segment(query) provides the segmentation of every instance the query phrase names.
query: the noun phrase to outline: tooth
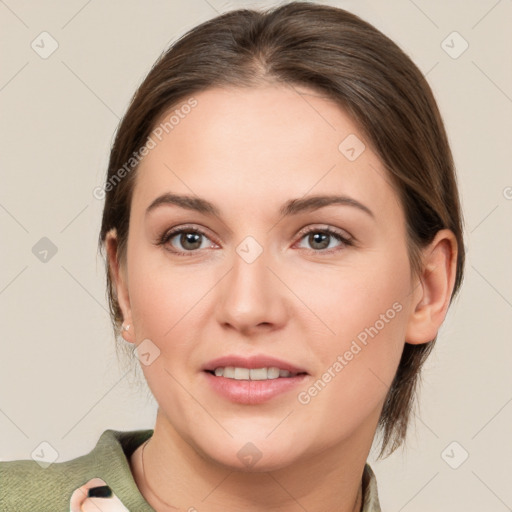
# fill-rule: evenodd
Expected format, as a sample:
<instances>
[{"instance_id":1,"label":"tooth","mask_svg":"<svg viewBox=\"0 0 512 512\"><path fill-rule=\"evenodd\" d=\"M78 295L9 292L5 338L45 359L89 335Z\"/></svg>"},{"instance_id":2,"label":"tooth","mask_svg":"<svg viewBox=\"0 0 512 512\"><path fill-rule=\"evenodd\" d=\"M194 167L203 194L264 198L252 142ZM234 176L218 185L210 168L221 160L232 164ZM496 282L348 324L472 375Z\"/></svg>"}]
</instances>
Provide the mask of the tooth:
<instances>
[{"instance_id":1,"label":"tooth","mask_svg":"<svg viewBox=\"0 0 512 512\"><path fill-rule=\"evenodd\" d=\"M239 367L218 367L214 369L214 375L239 380L266 380L280 378L286 378L295 376L296 375L287 370L283 370L276 367L250 369Z\"/></svg>"},{"instance_id":2,"label":"tooth","mask_svg":"<svg viewBox=\"0 0 512 512\"><path fill-rule=\"evenodd\" d=\"M223 376L227 378L235 378L235 368L233 367L225 367L224 369Z\"/></svg>"},{"instance_id":3,"label":"tooth","mask_svg":"<svg viewBox=\"0 0 512 512\"><path fill-rule=\"evenodd\" d=\"M234 372L234 378L238 380L249 380L249 369L245 368L235 367Z\"/></svg>"},{"instance_id":4,"label":"tooth","mask_svg":"<svg viewBox=\"0 0 512 512\"><path fill-rule=\"evenodd\" d=\"M265 368L260 368L256 369L250 369L250 379L253 380L266 380L267 378L267 369Z\"/></svg>"},{"instance_id":5,"label":"tooth","mask_svg":"<svg viewBox=\"0 0 512 512\"><path fill-rule=\"evenodd\" d=\"M279 377L279 372L280 374L279 368L275 367L269 367L267 371L267 378L270 379L275 379Z\"/></svg>"}]
</instances>

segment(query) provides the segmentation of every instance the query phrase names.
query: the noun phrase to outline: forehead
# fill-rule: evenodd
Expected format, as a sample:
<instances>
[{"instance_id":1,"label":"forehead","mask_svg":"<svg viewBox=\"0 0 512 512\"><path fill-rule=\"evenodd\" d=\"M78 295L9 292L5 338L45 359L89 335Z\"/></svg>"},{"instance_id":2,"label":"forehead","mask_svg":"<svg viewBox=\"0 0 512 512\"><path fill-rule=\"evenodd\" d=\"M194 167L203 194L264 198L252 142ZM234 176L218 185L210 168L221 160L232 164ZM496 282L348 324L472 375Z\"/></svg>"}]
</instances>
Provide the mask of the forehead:
<instances>
[{"instance_id":1,"label":"forehead","mask_svg":"<svg viewBox=\"0 0 512 512\"><path fill-rule=\"evenodd\" d=\"M175 192L197 195L209 199L222 207L222 203L248 211L253 207L258 210L280 204L292 197L302 197L307 194L340 193L354 196L362 202L371 202L377 209L397 200L389 178L380 161L355 123L340 106L317 92L302 87L278 85L253 88L212 88L185 99L159 119L151 136L155 145L142 160L138 170L132 206L145 207L158 195L164 192ZM191 109L183 105L195 105Z\"/></svg>"}]
</instances>

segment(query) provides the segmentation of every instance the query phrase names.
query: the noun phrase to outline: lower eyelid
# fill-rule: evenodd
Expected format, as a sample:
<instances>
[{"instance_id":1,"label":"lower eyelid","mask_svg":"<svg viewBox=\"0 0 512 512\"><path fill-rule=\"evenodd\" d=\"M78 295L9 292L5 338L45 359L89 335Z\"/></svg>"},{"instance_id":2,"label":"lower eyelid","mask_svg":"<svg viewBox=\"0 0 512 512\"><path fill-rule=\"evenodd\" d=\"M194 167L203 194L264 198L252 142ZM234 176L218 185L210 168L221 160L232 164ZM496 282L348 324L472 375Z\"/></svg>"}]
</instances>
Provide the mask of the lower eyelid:
<instances>
[{"instance_id":1,"label":"lower eyelid","mask_svg":"<svg viewBox=\"0 0 512 512\"><path fill-rule=\"evenodd\" d=\"M316 228L301 234L299 238L299 242L312 233L322 233L326 234L340 242L341 246L340 247L353 245L352 237L346 236L331 229L323 228L324 229ZM321 250L317 250L306 248L306 250L312 251L316 253L327 253L336 250L336 248L325 249Z\"/></svg>"},{"instance_id":2,"label":"lower eyelid","mask_svg":"<svg viewBox=\"0 0 512 512\"><path fill-rule=\"evenodd\" d=\"M313 228L300 234L296 243L300 242L307 236L312 233L316 233L320 232L328 235L336 239L341 244L339 247L354 245L351 237L337 232L329 228ZM163 245L170 244L170 240L179 235L185 233L195 233L200 235L211 242L213 244L218 245L208 234L197 228L189 227L186 227L165 233L161 236L159 244ZM170 252L181 255L193 255L200 252L203 249L198 249L186 251L177 249L171 246ZM320 254L323 253L328 253L337 250L336 246L335 248L317 250L309 248L301 248L308 251Z\"/></svg>"},{"instance_id":3,"label":"lower eyelid","mask_svg":"<svg viewBox=\"0 0 512 512\"><path fill-rule=\"evenodd\" d=\"M215 242L207 234L202 231L198 229L192 229L181 229L164 234L161 240L161 244L166 244L170 242L170 240L181 234L186 233L194 233L200 235L205 239L210 241L213 245ZM180 251L185 252L191 253L200 251L197 249L193 251Z\"/></svg>"}]
</instances>

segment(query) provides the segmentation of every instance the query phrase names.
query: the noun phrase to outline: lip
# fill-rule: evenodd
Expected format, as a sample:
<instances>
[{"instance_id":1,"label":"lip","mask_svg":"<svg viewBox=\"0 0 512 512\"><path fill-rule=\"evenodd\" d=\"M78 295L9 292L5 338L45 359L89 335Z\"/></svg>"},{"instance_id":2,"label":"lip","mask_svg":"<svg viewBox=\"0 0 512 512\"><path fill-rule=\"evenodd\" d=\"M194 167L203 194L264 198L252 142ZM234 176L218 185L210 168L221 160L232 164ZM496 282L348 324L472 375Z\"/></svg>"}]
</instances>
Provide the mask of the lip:
<instances>
[{"instance_id":1,"label":"lip","mask_svg":"<svg viewBox=\"0 0 512 512\"><path fill-rule=\"evenodd\" d=\"M245 380L239 380L222 377L218 377L206 371L202 371L211 389L224 398L235 403L249 405L255 405L264 403L279 395L292 390L307 378L306 374L298 375L294 377L280 378L259 381Z\"/></svg>"},{"instance_id":2,"label":"lip","mask_svg":"<svg viewBox=\"0 0 512 512\"><path fill-rule=\"evenodd\" d=\"M287 370L292 373L308 373L305 369L296 366L283 360L268 356L262 355L247 356L231 355L224 356L214 359L205 364L202 368L203 371L213 371L219 367L239 367L251 369L261 368L276 367L283 370Z\"/></svg>"},{"instance_id":3,"label":"lip","mask_svg":"<svg viewBox=\"0 0 512 512\"><path fill-rule=\"evenodd\" d=\"M250 405L260 404L270 400L278 395L290 391L304 381L309 374L304 369L286 361L273 357L262 355L247 356L227 355L210 361L203 366L202 371L211 389L224 398L235 403ZM264 380L239 380L216 376L208 372L213 372L216 368L229 366L252 369L261 368L276 367L283 370L287 370L293 374L299 374L292 377L288 377Z\"/></svg>"}]
</instances>

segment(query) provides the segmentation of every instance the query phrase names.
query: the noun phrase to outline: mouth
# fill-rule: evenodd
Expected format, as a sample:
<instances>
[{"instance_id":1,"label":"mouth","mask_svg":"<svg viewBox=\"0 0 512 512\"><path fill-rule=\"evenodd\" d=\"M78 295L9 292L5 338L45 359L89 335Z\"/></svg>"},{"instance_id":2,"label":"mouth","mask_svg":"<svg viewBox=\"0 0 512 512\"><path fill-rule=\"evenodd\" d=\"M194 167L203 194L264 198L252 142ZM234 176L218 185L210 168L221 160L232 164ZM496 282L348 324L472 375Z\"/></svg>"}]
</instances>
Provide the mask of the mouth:
<instances>
[{"instance_id":1,"label":"mouth","mask_svg":"<svg viewBox=\"0 0 512 512\"><path fill-rule=\"evenodd\" d=\"M218 367L213 370L204 370L214 376L237 380L246 380L257 381L270 380L282 378L291 378L300 375L306 375L306 372L293 372L277 367L248 368L240 367L227 366L225 367Z\"/></svg>"},{"instance_id":2,"label":"mouth","mask_svg":"<svg viewBox=\"0 0 512 512\"><path fill-rule=\"evenodd\" d=\"M306 370L290 363L272 357L262 356L243 357L239 356L226 356L209 362L202 369L212 389L222 397L232 402L251 405L260 404L269 400L276 396L291 390L304 381L309 374Z\"/></svg>"},{"instance_id":3,"label":"mouth","mask_svg":"<svg viewBox=\"0 0 512 512\"><path fill-rule=\"evenodd\" d=\"M232 355L217 358L207 363L202 369L214 376L238 380L271 380L281 378L289 378L308 374L306 370L286 361L272 357L263 355L244 356Z\"/></svg>"}]
</instances>

